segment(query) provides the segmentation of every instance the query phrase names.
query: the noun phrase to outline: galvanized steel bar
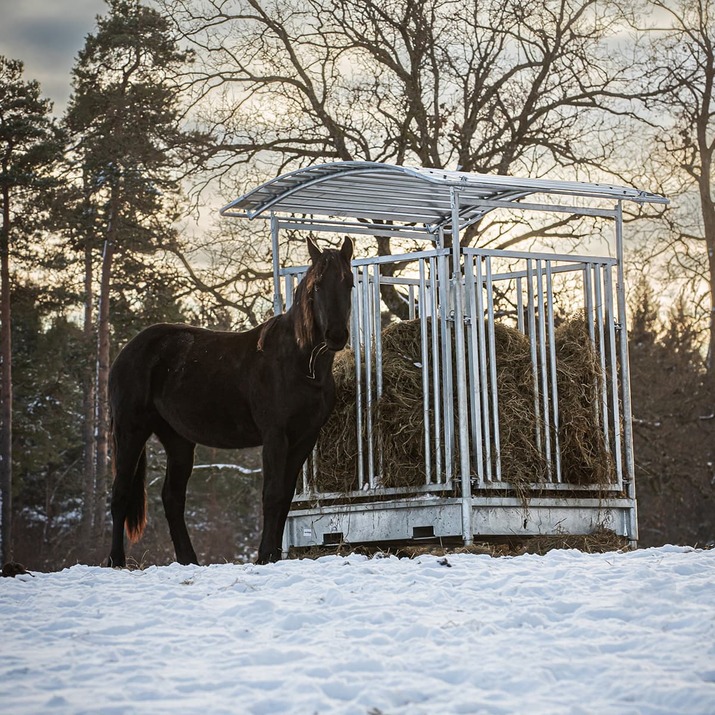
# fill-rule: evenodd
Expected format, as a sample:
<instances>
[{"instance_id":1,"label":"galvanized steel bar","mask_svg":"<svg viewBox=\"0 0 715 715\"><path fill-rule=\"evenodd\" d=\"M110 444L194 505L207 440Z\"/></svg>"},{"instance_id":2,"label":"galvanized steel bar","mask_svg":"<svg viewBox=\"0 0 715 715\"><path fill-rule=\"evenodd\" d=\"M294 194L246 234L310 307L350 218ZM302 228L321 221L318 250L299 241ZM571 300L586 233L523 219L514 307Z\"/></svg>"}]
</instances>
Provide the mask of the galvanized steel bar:
<instances>
[{"instance_id":1,"label":"galvanized steel bar","mask_svg":"<svg viewBox=\"0 0 715 715\"><path fill-rule=\"evenodd\" d=\"M425 460L425 483L430 484L432 480L431 439L429 390L430 386L429 375L428 321L426 286L425 263L424 259L419 261L419 309L421 352L421 360L423 403L424 438Z\"/></svg>"},{"instance_id":2,"label":"galvanized steel bar","mask_svg":"<svg viewBox=\"0 0 715 715\"><path fill-rule=\"evenodd\" d=\"M435 255L440 256L448 256L451 249L433 249L431 250L425 250L402 254L388 255L354 259L351 263L355 266L382 264L388 263L391 264L408 263L412 262Z\"/></svg>"},{"instance_id":3,"label":"galvanized steel bar","mask_svg":"<svg viewBox=\"0 0 715 715\"><path fill-rule=\"evenodd\" d=\"M408 316L409 320L414 320L416 316L415 301L415 286L411 283L408 288Z\"/></svg>"},{"instance_id":4,"label":"galvanized steel bar","mask_svg":"<svg viewBox=\"0 0 715 715\"><path fill-rule=\"evenodd\" d=\"M355 362L356 398L356 424L358 487L362 490L365 478L364 457L363 415L362 396L362 381L363 377L361 366L361 323L360 318L361 306L359 269L353 266L353 280L354 284L352 296L352 333L351 337Z\"/></svg>"},{"instance_id":5,"label":"galvanized steel bar","mask_svg":"<svg viewBox=\"0 0 715 715\"><path fill-rule=\"evenodd\" d=\"M452 206L452 240L453 272L455 303L455 312L454 316L458 406L460 467L462 510L462 526L464 545L470 545L473 541L472 508L468 421L466 368L465 363L464 317L461 275L461 255L459 233L459 193L453 187L450 191Z\"/></svg>"},{"instance_id":6,"label":"galvanized steel bar","mask_svg":"<svg viewBox=\"0 0 715 715\"><path fill-rule=\"evenodd\" d=\"M574 215L580 215L613 218L616 213L611 209L602 209L552 204L516 201L502 201L498 200L482 199L475 203L472 207L504 208L509 210L540 211L556 213L566 213Z\"/></svg>"},{"instance_id":7,"label":"galvanized steel bar","mask_svg":"<svg viewBox=\"0 0 715 715\"><path fill-rule=\"evenodd\" d=\"M280 264L279 235L278 218L271 212L270 219L272 250L273 280L273 286L274 290L273 301L274 315L280 315L283 311L283 303L280 291Z\"/></svg>"},{"instance_id":8,"label":"galvanized steel bar","mask_svg":"<svg viewBox=\"0 0 715 715\"><path fill-rule=\"evenodd\" d=\"M487 372L486 337L483 299L484 281L482 274L482 259L478 254L475 262L476 284L476 323L478 343L478 350L480 397L482 413L483 448L484 470L484 478L488 481L492 481L492 461L488 382Z\"/></svg>"},{"instance_id":9,"label":"galvanized steel bar","mask_svg":"<svg viewBox=\"0 0 715 715\"><path fill-rule=\"evenodd\" d=\"M593 290L591 278L592 269L590 265L583 268L583 280L584 302L584 313L588 328L590 340L595 345L595 327L594 318L593 295Z\"/></svg>"},{"instance_id":10,"label":"galvanized steel bar","mask_svg":"<svg viewBox=\"0 0 715 715\"><path fill-rule=\"evenodd\" d=\"M551 429L549 399L548 370L546 351L546 321L543 288L543 275L542 260L536 260L536 279L537 283L536 298L536 305L538 313L538 327L540 368L542 387L543 409L545 457L547 468L548 481L553 481L553 470L551 446Z\"/></svg>"},{"instance_id":11,"label":"galvanized steel bar","mask_svg":"<svg viewBox=\"0 0 715 715\"><path fill-rule=\"evenodd\" d=\"M440 484L443 480L441 452L442 451L441 438L442 421L441 416L442 407L441 402L440 358L439 339L437 272L435 256L429 258L430 295L432 367L434 416L434 446L436 482Z\"/></svg>"},{"instance_id":12,"label":"galvanized steel bar","mask_svg":"<svg viewBox=\"0 0 715 715\"><path fill-rule=\"evenodd\" d=\"M525 332L523 306L523 280L522 276L516 277L516 287L517 321L517 328L523 335Z\"/></svg>"},{"instance_id":13,"label":"galvanized steel bar","mask_svg":"<svg viewBox=\"0 0 715 715\"><path fill-rule=\"evenodd\" d=\"M484 459L482 439L482 411L480 395L479 361L479 345L477 335L479 316L477 308L476 295L477 290L481 290L481 286L477 287L474 277L474 265L475 257L470 255L464 255L465 284L469 319L468 343L469 371L469 394L472 444L476 455L478 483L481 488L484 484ZM480 260L478 256L475 260Z\"/></svg>"},{"instance_id":14,"label":"galvanized steel bar","mask_svg":"<svg viewBox=\"0 0 715 715\"><path fill-rule=\"evenodd\" d=\"M304 218L282 217L279 220L279 227L284 229L331 233L343 232L352 235L363 235L400 238L435 242L435 233L431 226L422 227L415 225L390 225L365 222L356 223L348 221L338 221Z\"/></svg>"},{"instance_id":15,"label":"galvanized steel bar","mask_svg":"<svg viewBox=\"0 0 715 715\"><path fill-rule=\"evenodd\" d=\"M604 271L604 289L606 300L606 310L608 329L611 381L611 401L614 431L614 441L613 450L618 484L622 485L623 478L621 444L621 425L619 399L619 389L617 348L615 334L615 325L616 321L613 303L613 289L610 268L606 267Z\"/></svg>"},{"instance_id":16,"label":"galvanized steel bar","mask_svg":"<svg viewBox=\"0 0 715 715\"><path fill-rule=\"evenodd\" d=\"M487 300L487 327L489 362L493 434L496 481L501 481L502 477L501 470L500 436L496 355L494 319L493 288L491 269L491 256L486 256L485 261L485 285Z\"/></svg>"},{"instance_id":17,"label":"galvanized steel bar","mask_svg":"<svg viewBox=\"0 0 715 715\"><path fill-rule=\"evenodd\" d=\"M615 234L616 240L617 274L616 293L617 291L618 319L621 327L620 336L621 388L623 406L624 440L627 494L632 501L632 506L630 510L629 537L633 544L638 538L636 491L634 468L633 438L632 425L632 409L627 328L627 314L625 294L623 243L623 212L622 201L618 201L616 209Z\"/></svg>"},{"instance_id":18,"label":"galvanized steel bar","mask_svg":"<svg viewBox=\"0 0 715 715\"><path fill-rule=\"evenodd\" d=\"M372 295L373 327L375 362L376 392L376 396L378 405L383 393L383 366L382 361L381 306L380 281L380 266L376 264L373 267L373 291ZM377 475L382 479L384 466L383 452L381 442L379 442L377 452Z\"/></svg>"},{"instance_id":19,"label":"galvanized steel bar","mask_svg":"<svg viewBox=\"0 0 715 715\"><path fill-rule=\"evenodd\" d=\"M605 257L600 257L572 254L564 254L540 252L530 252L511 250L488 249L465 247L462 252L468 255L476 255L529 260L549 260L553 262L580 263L604 263L616 265L617 261L615 258Z\"/></svg>"},{"instance_id":20,"label":"galvanized steel bar","mask_svg":"<svg viewBox=\"0 0 715 715\"><path fill-rule=\"evenodd\" d=\"M293 301L294 283L294 276L290 274L284 276L284 286L286 298L285 299L285 303L286 311L290 309Z\"/></svg>"},{"instance_id":21,"label":"galvanized steel bar","mask_svg":"<svg viewBox=\"0 0 715 715\"><path fill-rule=\"evenodd\" d=\"M534 281L535 279L533 261L529 259L527 261L527 309L528 325L533 382L534 413L535 419L535 437L538 454L543 455L542 432L540 418L539 377L539 371L537 353L537 343Z\"/></svg>"},{"instance_id":22,"label":"galvanized steel bar","mask_svg":"<svg viewBox=\"0 0 715 715\"><path fill-rule=\"evenodd\" d=\"M601 266L593 265L595 297L595 317L597 326L598 348L598 353L601 375L601 395L602 427L604 435L604 444L606 451L610 453L610 423L608 403L608 375L606 367L606 348L605 323L602 284L603 283Z\"/></svg>"},{"instance_id":23,"label":"galvanized steel bar","mask_svg":"<svg viewBox=\"0 0 715 715\"><path fill-rule=\"evenodd\" d=\"M548 345L551 376L551 395L554 432L554 452L557 484L562 481L559 427L559 409L557 376L556 353L553 300L553 286L550 261L546 261L545 267L548 331Z\"/></svg>"},{"instance_id":24,"label":"galvanized steel bar","mask_svg":"<svg viewBox=\"0 0 715 715\"><path fill-rule=\"evenodd\" d=\"M362 272L362 305L364 358L365 366L365 394L367 457L368 484L372 490L375 486L374 442L373 423L373 402L372 365L373 361L372 346L372 335L371 324L369 267L365 266Z\"/></svg>"},{"instance_id":25,"label":"galvanized steel bar","mask_svg":"<svg viewBox=\"0 0 715 715\"><path fill-rule=\"evenodd\" d=\"M373 303L374 331L376 378L376 392L378 400L382 396L383 388L382 342L381 337L381 291L380 287L381 283L380 269L379 265L374 265L373 270Z\"/></svg>"},{"instance_id":26,"label":"galvanized steel bar","mask_svg":"<svg viewBox=\"0 0 715 715\"><path fill-rule=\"evenodd\" d=\"M440 331L442 354L443 397L445 473L447 485L452 485L454 470L454 415L452 345L449 322L450 300L450 283L447 260L447 255L440 253L437 258L439 279L438 286L440 297Z\"/></svg>"}]
</instances>

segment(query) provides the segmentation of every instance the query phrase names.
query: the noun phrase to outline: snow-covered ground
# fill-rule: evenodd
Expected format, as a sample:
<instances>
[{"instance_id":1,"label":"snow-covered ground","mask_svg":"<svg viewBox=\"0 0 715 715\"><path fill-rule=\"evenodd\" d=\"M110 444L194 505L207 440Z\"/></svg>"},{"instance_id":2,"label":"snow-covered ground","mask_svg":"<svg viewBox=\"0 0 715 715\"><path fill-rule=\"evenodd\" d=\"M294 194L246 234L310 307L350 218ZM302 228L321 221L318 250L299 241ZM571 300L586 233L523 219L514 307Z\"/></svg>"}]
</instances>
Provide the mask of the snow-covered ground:
<instances>
[{"instance_id":1,"label":"snow-covered ground","mask_svg":"<svg viewBox=\"0 0 715 715\"><path fill-rule=\"evenodd\" d=\"M715 552L663 546L629 553L585 554L571 550L503 558L469 554L409 559L326 556L317 560L292 560L270 565L165 566L132 571L76 566L61 572L0 579L0 712L14 715L44 713L232 713L347 713L361 715L428 713L661 714L715 713Z\"/></svg>"}]
</instances>

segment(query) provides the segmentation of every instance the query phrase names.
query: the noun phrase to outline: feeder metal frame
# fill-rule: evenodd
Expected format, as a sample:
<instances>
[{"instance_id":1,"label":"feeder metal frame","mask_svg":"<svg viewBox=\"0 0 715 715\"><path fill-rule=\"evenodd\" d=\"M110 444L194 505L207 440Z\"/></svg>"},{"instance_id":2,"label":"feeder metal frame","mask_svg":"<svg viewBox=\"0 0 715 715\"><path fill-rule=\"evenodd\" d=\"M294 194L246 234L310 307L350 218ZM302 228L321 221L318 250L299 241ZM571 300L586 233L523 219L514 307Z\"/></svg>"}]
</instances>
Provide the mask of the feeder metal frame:
<instances>
[{"instance_id":1,"label":"feeder metal frame","mask_svg":"<svg viewBox=\"0 0 715 715\"><path fill-rule=\"evenodd\" d=\"M270 220L275 314L290 306L293 290L306 267L281 267L279 233L283 229L379 236L429 242L431 248L405 254L354 259L352 264L356 288L352 324L357 376L364 369L367 381L356 385L358 433L367 428L367 449L358 439L358 482L360 490L395 496L394 501L309 506L309 500L297 498L285 529L284 547L313 545L332 533L354 542L403 539L430 529L436 538L460 533L465 544L471 544L475 533L486 535L549 533L566 527L567 533L586 533L605 522L635 544L637 529L623 258L623 202L668 204L666 197L642 190L607 184L522 178L363 162L335 162L300 169L274 178L220 209L221 216ZM583 495L574 497L571 485L563 483L557 429L550 435L549 423L559 424L554 345L553 279L561 273L581 274L590 339L599 346L602 373L620 377L620 393L614 376L609 395L604 380L600 405L594 406L603 424L605 444L615 457L618 494L594 500L592 487L581 487ZM426 451L424 501L406 498L403 489L380 488L376 480L383 458L373 439L372 407L382 390L380 319L380 283L398 283L408 290L411 314L420 316ZM493 282L515 281L519 308L527 307L528 321L519 313L518 329L529 334L534 381L534 410L541 413L547 427L535 439L548 458L550 497L529 500L530 519L520 513L520 501L488 493L490 489L502 489L495 362ZM615 258L460 247L460 233L495 209L606 217L615 222ZM380 276L380 265L418 261L419 277L399 280ZM524 269L493 274L491 258L508 258L524 262ZM475 459L479 496L473 495L470 459L470 426ZM434 425L430 438L428 360L432 370ZM452 364L450 329L455 333L455 371L439 368ZM377 392L373 394L370 353L377 351L375 365ZM449 497L439 491L459 484L460 497ZM306 466L302 492L311 496ZM451 403L456 388L457 424ZM444 233L450 234L452 248L445 248ZM613 306L612 272L615 268L616 287ZM431 345L426 326L429 319L432 331ZM456 447L459 464L452 465Z\"/></svg>"}]
</instances>

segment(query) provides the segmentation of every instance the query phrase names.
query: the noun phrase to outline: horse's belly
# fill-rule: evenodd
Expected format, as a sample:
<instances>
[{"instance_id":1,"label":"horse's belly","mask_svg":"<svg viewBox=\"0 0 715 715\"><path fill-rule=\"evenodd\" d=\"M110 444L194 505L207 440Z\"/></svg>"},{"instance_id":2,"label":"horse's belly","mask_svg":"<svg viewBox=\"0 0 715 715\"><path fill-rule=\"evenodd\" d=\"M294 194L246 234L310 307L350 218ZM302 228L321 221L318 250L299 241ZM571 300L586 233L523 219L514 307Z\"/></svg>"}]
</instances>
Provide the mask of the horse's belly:
<instances>
[{"instance_id":1,"label":"horse's belly","mask_svg":"<svg viewBox=\"0 0 715 715\"><path fill-rule=\"evenodd\" d=\"M247 404L243 410L240 405L231 404L232 410L226 410L224 405L214 404L204 399L197 399L191 403L175 404L158 400L157 407L160 415L177 433L192 442L216 448L226 449L252 447L260 445L262 441L260 433L252 419Z\"/></svg>"}]
</instances>

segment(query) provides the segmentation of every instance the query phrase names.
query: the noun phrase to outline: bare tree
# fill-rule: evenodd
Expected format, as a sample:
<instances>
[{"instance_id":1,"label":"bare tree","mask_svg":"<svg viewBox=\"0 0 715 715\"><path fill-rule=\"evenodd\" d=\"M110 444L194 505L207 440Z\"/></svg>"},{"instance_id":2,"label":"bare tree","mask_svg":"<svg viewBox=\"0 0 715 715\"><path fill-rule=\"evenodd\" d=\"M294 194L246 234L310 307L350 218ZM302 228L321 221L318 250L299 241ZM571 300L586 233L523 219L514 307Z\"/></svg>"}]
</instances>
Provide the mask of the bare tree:
<instances>
[{"instance_id":1,"label":"bare tree","mask_svg":"<svg viewBox=\"0 0 715 715\"><path fill-rule=\"evenodd\" d=\"M666 241L669 263L688 283L690 305L706 324L708 352L706 362L712 385L715 380L714 353L715 345L715 197L712 190L713 162L715 155L715 0L677 0L673 2L649 0L650 16L655 18L654 24L643 29L648 39L643 66L643 83L640 93L645 109L644 118L653 129L653 146L656 171L662 175L665 190L673 200L674 211L668 212L668 234Z\"/></svg>"},{"instance_id":2,"label":"bare tree","mask_svg":"<svg viewBox=\"0 0 715 715\"><path fill-rule=\"evenodd\" d=\"M198 60L184 79L193 96L191 110L216 137L211 176L231 198L248 186L289 169L329 160L370 160L502 174L586 178L593 167L607 167L612 156L614 132L629 78L629 62L614 62L614 38L622 25L619 7L605 0L248 0L160 0L161 7L196 51ZM470 242L478 232L482 243L515 242L513 226L507 236L490 217L464 237ZM562 221L539 228L540 235L572 235L573 226ZM389 255L391 248L387 239L377 239L377 252ZM523 226L525 236L534 236L534 225Z\"/></svg>"}]
</instances>

